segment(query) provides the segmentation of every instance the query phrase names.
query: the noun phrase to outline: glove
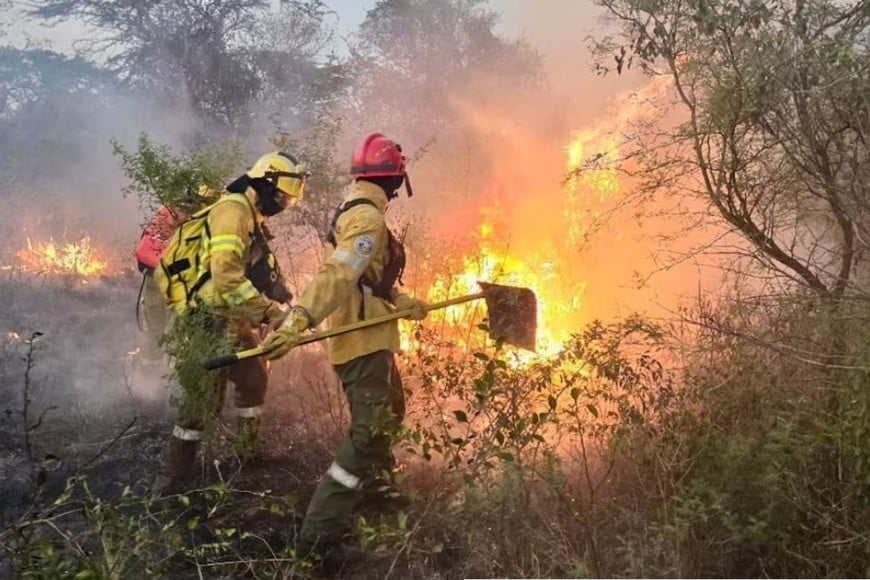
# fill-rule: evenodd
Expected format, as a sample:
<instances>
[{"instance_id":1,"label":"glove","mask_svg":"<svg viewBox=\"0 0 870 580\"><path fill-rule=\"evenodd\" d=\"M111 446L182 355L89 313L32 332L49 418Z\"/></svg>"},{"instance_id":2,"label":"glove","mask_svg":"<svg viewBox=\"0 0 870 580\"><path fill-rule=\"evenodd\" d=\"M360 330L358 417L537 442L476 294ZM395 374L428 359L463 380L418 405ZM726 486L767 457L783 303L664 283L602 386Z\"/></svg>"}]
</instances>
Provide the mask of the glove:
<instances>
[{"instance_id":1,"label":"glove","mask_svg":"<svg viewBox=\"0 0 870 580\"><path fill-rule=\"evenodd\" d=\"M264 351L264 357L268 360L274 360L283 356L298 344L302 336L303 331L307 329L311 325L311 321L307 312L302 307L295 307L290 310L289 314L278 329L269 334L261 345Z\"/></svg>"},{"instance_id":2,"label":"glove","mask_svg":"<svg viewBox=\"0 0 870 580\"><path fill-rule=\"evenodd\" d=\"M265 313L265 322L268 322L274 328L278 327L287 319L291 312L291 306L276 301L272 301L267 309Z\"/></svg>"},{"instance_id":3,"label":"glove","mask_svg":"<svg viewBox=\"0 0 870 580\"><path fill-rule=\"evenodd\" d=\"M423 320L428 315L427 303L423 301L406 294L399 294L395 299L394 304L397 310L411 310L412 312L405 317L412 320Z\"/></svg>"}]
</instances>

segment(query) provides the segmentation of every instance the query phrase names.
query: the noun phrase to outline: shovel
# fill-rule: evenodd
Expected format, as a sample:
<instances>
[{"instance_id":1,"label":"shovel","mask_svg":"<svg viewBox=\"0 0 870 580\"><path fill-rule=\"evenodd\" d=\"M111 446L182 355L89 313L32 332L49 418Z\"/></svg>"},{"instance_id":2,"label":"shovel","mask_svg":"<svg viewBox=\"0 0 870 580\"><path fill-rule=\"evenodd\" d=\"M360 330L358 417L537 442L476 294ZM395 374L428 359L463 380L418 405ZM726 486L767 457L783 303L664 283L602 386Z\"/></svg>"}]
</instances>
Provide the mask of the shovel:
<instances>
[{"instance_id":1,"label":"shovel","mask_svg":"<svg viewBox=\"0 0 870 580\"><path fill-rule=\"evenodd\" d=\"M528 288L514 287L489 283L479 282L481 292L427 305L427 312L484 298L487 307L489 335L493 338L531 351L535 350L537 319L537 303L535 294ZM296 344L300 345L315 342L328 338L406 317L413 311L403 310L390 313L382 316L303 336ZM261 346L242 351L207 359L203 365L206 370L213 370L231 365L241 360L262 355L266 352Z\"/></svg>"}]
</instances>

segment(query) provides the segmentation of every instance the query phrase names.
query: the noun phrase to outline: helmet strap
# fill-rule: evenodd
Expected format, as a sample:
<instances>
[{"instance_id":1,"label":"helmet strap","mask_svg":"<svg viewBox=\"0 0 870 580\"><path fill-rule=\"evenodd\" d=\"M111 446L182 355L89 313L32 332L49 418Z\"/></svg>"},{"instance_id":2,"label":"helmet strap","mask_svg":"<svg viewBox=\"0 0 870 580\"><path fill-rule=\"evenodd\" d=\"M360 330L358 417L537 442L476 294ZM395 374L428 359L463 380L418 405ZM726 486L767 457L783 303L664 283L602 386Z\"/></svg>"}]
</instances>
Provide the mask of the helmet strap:
<instances>
[{"instance_id":1,"label":"helmet strap","mask_svg":"<svg viewBox=\"0 0 870 580\"><path fill-rule=\"evenodd\" d=\"M397 191L402 186L403 176L399 175L392 175L390 176L361 177L357 179L359 180L371 182L381 188L385 193L388 200L392 200L398 196Z\"/></svg>"},{"instance_id":2,"label":"helmet strap","mask_svg":"<svg viewBox=\"0 0 870 580\"><path fill-rule=\"evenodd\" d=\"M404 184L408 199L409 197L410 199L413 195L413 191L410 180L409 176L406 172L404 175Z\"/></svg>"},{"instance_id":3,"label":"helmet strap","mask_svg":"<svg viewBox=\"0 0 870 580\"><path fill-rule=\"evenodd\" d=\"M243 175L238 178L225 187L226 190L231 193L244 193L248 187L250 183L250 179L247 175Z\"/></svg>"}]
</instances>

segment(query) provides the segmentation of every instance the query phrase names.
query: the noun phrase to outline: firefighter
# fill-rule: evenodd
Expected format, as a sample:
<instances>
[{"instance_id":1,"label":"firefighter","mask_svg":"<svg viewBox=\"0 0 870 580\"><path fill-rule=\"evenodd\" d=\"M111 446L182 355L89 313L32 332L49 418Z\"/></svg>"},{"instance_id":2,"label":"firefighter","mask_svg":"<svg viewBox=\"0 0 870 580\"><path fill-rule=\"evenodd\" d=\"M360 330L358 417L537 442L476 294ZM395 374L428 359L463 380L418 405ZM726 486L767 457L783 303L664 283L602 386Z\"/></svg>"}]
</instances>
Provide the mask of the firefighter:
<instances>
[{"instance_id":1,"label":"firefighter","mask_svg":"<svg viewBox=\"0 0 870 580\"><path fill-rule=\"evenodd\" d=\"M384 215L388 205L404 182L409 198L411 194L404 157L398 144L378 132L367 136L356 148L352 156L351 173L354 183L334 216L329 239L334 247L304 291L285 322L262 343L268 359L278 358L293 348L305 330L312 328L328 317L330 327L336 327L387 314L395 309L412 311L410 319L421 320L427 315L426 303L397 290L405 259L404 248L387 227ZM393 468L392 443L404 416L404 393L394 354L400 350L399 323L393 321L330 338L330 360L340 380L351 410L351 426L326 473L321 479L307 510L297 549L301 556L312 553L320 559L321 566L330 567L344 561L350 549L341 542L351 512L361 493L373 483L383 471Z\"/></svg>"},{"instance_id":2,"label":"firefighter","mask_svg":"<svg viewBox=\"0 0 870 580\"><path fill-rule=\"evenodd\" d=\"M163 355L159 344L171 318L162 294L154 280L154 272L159 263L161 255L178 225L187 219L190 214L217 200L217 194L203 184L185 205L172 207L165 205L161 206L143 230L135 250L137 266L143 277L140 288L136 312L138 326L143 336L140 342L140 355L147 365L159 365ZM292 296L274 253L268 243L274 238L267 226L263 215L257 218L259 227L254 229L254 244L251 255L252 265L248 268L247 276L258 290L269 298L281 303L291 303Z\"/></svg>"},{"instance_id":3,"label":"firefighter","mask_svg":"<svg viewBox=\"0 0 870 580\"><path fill-rule=\"evenodd\" d=\"M249 276L251 266L263 251L260 242L266 239L261 226L263 220L297 204L302 198L308 174L302 164L290 154L275 151L261 157L248 172L228 185L225 195L208 210L204 239L199 242L197 260L203 273L191 307L188 303L174 309L191 320L216 342L228 334L239 348L249 348L259 345L260 324L280 325L290 311L289 305L270 299L258 290ZM183 392L178 415L154 488L156 496L188 490L195 468L195 460L207 421L220 412L227 378L235 387L235 408L238 419L240 449L253 450L259 429L260 417L267 387L268 373L265 361L254 358L238 362L216 378L210 376L185 384L185 377L178 373ZM160 268L156 275L159 286L168 288L172 281ZM185 361L176 360L176 369Z\"/></svg>"},{"instance_id":4,"label":"firefighter","mask_svg":"<svg viewBox=\"0 0 870 580\"><path fill-rule=\"evenodd\" d=\"M208 204L214 196L208 188L200 187L195 195L190 196L190 208L173 207L162 205L143 230L135 250L138 269L143 276L136 308L137 324L142 334L140 342L140 356L147 365L159 365L162 359L162 351L159 345L160 339L165 331L170 319L170 314L165 304L161 293L154 281L154 272L159 262L160 256L175 230L176 226L187 218L187 214Z\"/></svg>"}]
</instances>

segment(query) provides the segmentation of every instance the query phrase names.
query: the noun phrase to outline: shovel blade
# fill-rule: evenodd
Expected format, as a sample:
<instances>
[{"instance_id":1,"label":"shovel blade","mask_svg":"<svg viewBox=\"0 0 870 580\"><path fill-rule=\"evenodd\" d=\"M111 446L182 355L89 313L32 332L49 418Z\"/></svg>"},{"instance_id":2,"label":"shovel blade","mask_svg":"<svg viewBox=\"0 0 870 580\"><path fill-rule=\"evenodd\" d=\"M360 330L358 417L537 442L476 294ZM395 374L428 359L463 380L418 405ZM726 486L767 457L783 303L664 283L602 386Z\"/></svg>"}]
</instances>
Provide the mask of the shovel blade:
<instances>
[{"instance_id":1,"label":"shovel blade","mask_svg":"<svg viewBox=\"0 0 870 580\"><path fill-rule=\"evenodd\" d=\"M489 333L493 338L534 352L536 348L537 308L537 302L535 294L529 288L515 287L483 282L479 282L487 306Z\"/></svg>"}]
</instances>

